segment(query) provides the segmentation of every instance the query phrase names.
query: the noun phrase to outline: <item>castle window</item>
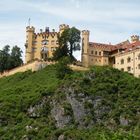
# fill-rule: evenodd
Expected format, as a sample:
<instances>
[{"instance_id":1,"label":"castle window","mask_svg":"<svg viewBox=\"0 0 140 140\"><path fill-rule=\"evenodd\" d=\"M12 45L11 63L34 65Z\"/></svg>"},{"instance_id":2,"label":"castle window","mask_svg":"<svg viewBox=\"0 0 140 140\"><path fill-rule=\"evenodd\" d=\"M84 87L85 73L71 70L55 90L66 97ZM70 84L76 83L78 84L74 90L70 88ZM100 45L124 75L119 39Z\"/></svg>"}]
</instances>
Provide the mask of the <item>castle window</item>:
<instances>
[{"instance_id":1,"label":"castle window","mask_svg":"<svg viewBox=\"0 0 140 140\"><path fill-rule=\"evenodd\" d=\"M140 69L140 64L138 64L138 69Z\"/></svg>"},{"instance_id":2,"label":"castle window","mask_svg":"<svg viewBox=\"0 0 140 140\"><path fill-rule=\"evenodd\" d=\"M37 41L34 41L33 44L36 45L37 43Z\"/></svg>"},{"instance_id":3,"label":"castle window","mask_svg":"<svg viewBox=\"0 0 140 140\"><path fill-rule=\"evenodd\" d=\"M59 43L57 39L56 43L58 46Z\"/></svg>"},{"instance_id":4,"label":"castle window","mask_svg":"<svg viewBox=\"0 0 140 140\"><path fill-rule=\"evenodd\" d=\"M42 45L48 45L49 43L49 41L47 40L43 40L42 43Z\"/></svg>"},{"instance_id":5,"label":"castle window","mask_svg":"<svg viewBox=\"0 0 140 140\"><path fill-rule=\"evenodd\" d=\"M99 55L101 55L101 52L99 52Z\"/></svg>"},{"instance_id":6,"label":"castle window","mask_svg":"<svg viewBox=\"0 0 140 140\"><path fill-rule=\"evenodd\" d=\"M97 51L95 51L95 55L97 55Z\"/></svg>"},{"instance_id":7,"label":"castle window","mask_svg":"<svg viewBox=\"0 0 140 140\"><path fill-rule=\"evenodd\" d=\"M121 71L124 71L124 68L121 68Z\"/></svg>"},{"instance_id":8,"label":"castle window","mask_svg":"<svg viewBox=\"0 0 140 140\"><path fill-rule=\"evenodd\" d=\"M124 59L121 59L121 64L124 64Z\"/></svg>"},{"instance_id":9,"label":"castle window","mask_svg":"<svg viewBox=\"0 0 140 140\"><path fill-rule=\"evenodd\" d=\"M131 58L129 56L127 59L128 64L129 63L131 62Z\"/></svg>"},{"instance_id":10,"label":"castle window","mask_svg":"<svg viewBox=\"0 0 140 140\"><path fill-rule=\"evenodd\" d=\"M51 45L55 45L55 41L53 39L51 42Z\"/></svg>"},{"instance_id":11,"label":"castle window","mask_svg":"<svg viewBox=\"0 0 140 140\"><path fill-rule=\"evenodd\" d=\"M127 67L127 71L130 72L131 71L131 67Z\"/></svg>"},{"instance_id":12,"label":"castle window","mask_svg":"<svg viewBox=\"0 0 140 140\"><path fill-rule=\"evenodd\" d=\"M138 60L140 60L140 53L138 56Z\"/></svg>"},{"instance_id":13,"label":"castle window","mask_svg":"<svg viewBox=\"0 0 140 140\"><path fill-rule=\"evenodd\" d=\"M57 49L55 47L51 47L51 51L55 51Z\"/></svg>"},{"instance_id":14,"label":"castle window","mask_svg":"<svg viewBox=\"0 0 140 140\"><path fill-rule=\"evenodd\" d=\"M91 53L92 54L95 52L92 50Z\"/></svg>"}]
</instances>

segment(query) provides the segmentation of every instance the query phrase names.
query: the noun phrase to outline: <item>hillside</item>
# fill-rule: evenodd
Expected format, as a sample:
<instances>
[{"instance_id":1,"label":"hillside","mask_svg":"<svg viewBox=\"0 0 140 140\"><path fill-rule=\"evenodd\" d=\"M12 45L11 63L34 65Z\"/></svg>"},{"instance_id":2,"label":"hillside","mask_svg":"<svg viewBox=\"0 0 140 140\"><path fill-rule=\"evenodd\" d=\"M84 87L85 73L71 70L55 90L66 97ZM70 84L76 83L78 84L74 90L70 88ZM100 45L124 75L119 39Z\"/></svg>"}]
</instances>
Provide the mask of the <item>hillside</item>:
<instances>
[{"instance_id":1,"label":"hillside","mask_svg":"<svg viewBox=\"0 0 140 140\"><path fill-rule=\"evenodd\" d=\"M0 79L0 140L71 140L133 140L140 140L140 79L128 74L112 68L106 67L94 67L89 71L83 72L76 71L69 75L68 75L62 80L56 78L56 70L57 68L54 64L40 71L34 72L29 71L22 73L18 73L12 76Z\"/></svg>"}]
</instances>

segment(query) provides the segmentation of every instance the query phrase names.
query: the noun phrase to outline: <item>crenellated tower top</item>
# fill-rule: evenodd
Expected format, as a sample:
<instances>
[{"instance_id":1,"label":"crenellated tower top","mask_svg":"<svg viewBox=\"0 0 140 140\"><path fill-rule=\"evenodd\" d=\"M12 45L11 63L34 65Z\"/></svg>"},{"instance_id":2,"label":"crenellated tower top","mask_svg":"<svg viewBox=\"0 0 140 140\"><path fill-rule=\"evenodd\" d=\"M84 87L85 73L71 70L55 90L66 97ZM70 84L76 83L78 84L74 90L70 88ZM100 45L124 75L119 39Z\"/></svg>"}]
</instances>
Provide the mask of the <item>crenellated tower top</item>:
<instances>
[{"instance_id":1,"label":"crenellated tower top","mask_svg":"<svg viewBox=\"0 0 140 140\"><path fill-rule=\"evenodd\" d=\"M83 30L82 33L82 35L89 35L90 33L90 31L88 30Z\"/></svg>"}]
</instances>

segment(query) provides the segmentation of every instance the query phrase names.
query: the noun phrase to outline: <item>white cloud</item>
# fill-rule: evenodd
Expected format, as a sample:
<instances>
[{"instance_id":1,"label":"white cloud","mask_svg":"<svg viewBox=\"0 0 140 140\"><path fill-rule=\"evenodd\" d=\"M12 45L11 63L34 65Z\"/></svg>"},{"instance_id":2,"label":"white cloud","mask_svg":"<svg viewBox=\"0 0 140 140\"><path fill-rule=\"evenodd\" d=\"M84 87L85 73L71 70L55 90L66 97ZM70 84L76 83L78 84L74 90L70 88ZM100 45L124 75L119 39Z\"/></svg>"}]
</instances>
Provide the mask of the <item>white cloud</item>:
<instances>
[{"instance_id":1,"label":"white cloud","mask_svg":"<svg viewBox=\"0 0 140 140\"><path fill-rule=\"evenodd\" d=\"M29 18L29 16L33 19L36 26L38 28L45 24L49 22L50 26L57 25L54 27L58 27L58 21L62 21L68 23L72 26L76 26L81 29L89 29L91 32L91 41L97 42L101 42L110 43L108 42L117 43L120 41L126 40L132 34L130 33L140 32L140 23L139 25L140 17L140 11L139 6L140 2L137 0L132 1L128 0L98 0L59 0L55 1L47 0L36 1L28 0L12 0L12 2L9 0L0 1L0 17L5 17L4 12L9 14L9 22L2 20L0 23L0 46L4 46L5 44L16 45L20 46L24 51L25 33L25 29L24 20ZM25 17L18 22L21 12ZM14 13L13 14L12 24L10 20L11 18L10 13ZM80 58L79 53L75 54ZM16 15L19 16L17 19ZM60 1L60 3L57 2Z\"/></svg>"}]
</instances>

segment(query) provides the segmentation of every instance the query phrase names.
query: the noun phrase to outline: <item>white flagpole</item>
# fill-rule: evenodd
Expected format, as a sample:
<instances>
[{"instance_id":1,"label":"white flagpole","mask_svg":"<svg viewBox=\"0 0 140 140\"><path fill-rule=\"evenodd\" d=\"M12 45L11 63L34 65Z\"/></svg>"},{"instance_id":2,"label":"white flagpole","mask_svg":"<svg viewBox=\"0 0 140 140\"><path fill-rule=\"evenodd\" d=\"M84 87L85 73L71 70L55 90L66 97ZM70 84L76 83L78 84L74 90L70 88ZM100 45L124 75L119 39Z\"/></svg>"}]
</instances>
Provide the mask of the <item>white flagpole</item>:
<instances>
[{"instance_id":1,"label":"white flagpole","mask_svg":"<svg viewBox=\"0 0 140 140\"><path fill-rule=\"evenodd\" d=\"M30 27L31 18L30 20L30 17L28 21L29 27Z\"/></svg>"}]
</instances>

